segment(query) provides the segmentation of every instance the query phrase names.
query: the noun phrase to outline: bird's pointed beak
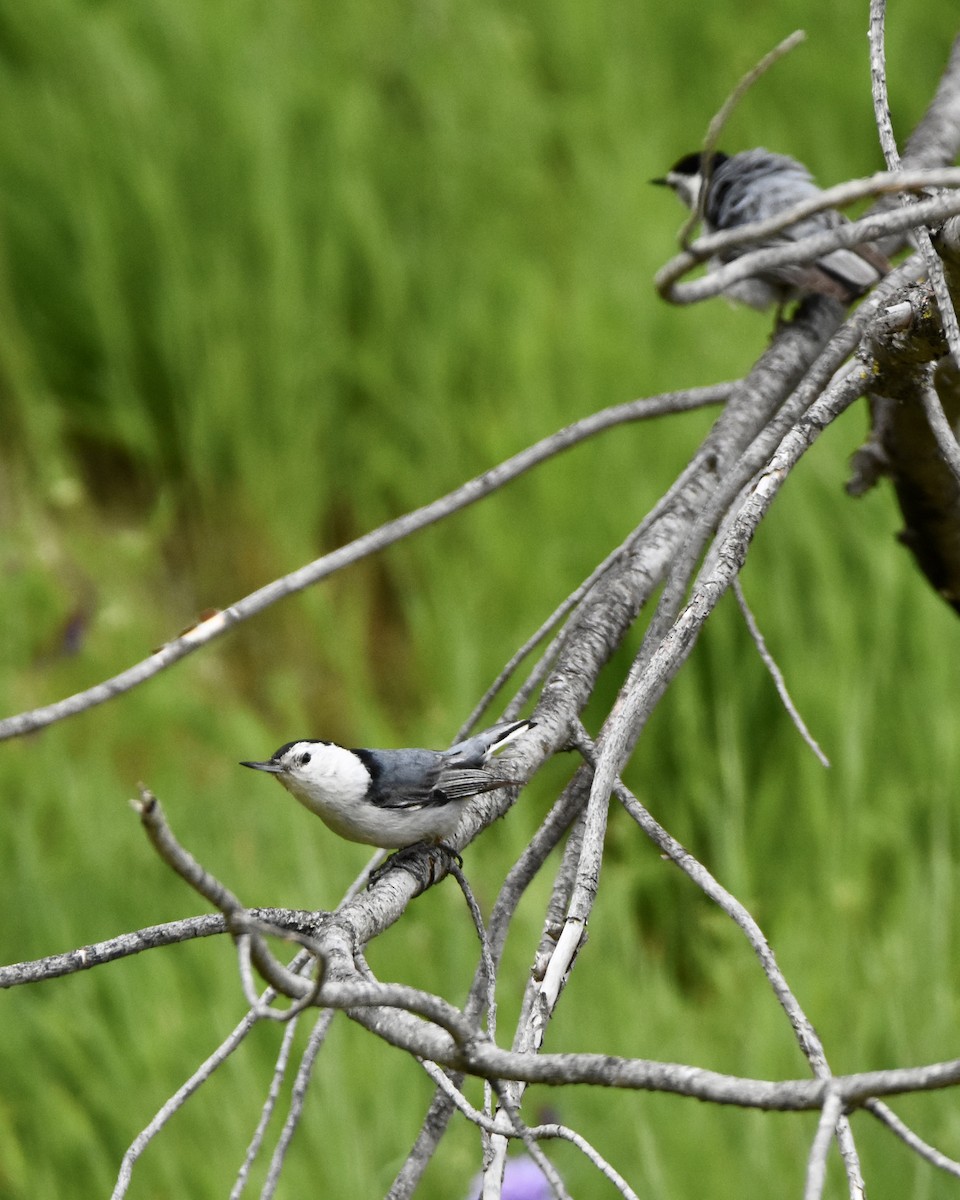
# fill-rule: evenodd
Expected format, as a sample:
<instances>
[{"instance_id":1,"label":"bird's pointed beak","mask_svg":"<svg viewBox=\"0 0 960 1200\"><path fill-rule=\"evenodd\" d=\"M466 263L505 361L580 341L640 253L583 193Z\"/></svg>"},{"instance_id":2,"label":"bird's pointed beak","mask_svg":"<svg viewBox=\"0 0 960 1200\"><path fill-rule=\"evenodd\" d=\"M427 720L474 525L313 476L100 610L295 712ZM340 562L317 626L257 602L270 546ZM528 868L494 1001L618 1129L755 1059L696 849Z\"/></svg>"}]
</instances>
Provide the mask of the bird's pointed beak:
<instances>
[{"instance_id":1,"label":"bird's pointed beak","mask_svg":"<svg viewBox=\"0 0 960 1200\"><path fill-rule=\"evenodd\" d=\"M273 761L257 762L243 761L239 765L273 774L281 774L283 769L279 763Z\"/></svg>"},{"instance_id":2,"label":"bird's pointed beak","mask_svg":"<svg viewBox=\"0 0 960 1200\"><path fill-rule=\"evenodd\" d=\"M665 177L660 177L649 180L649 183L654 185L661 186L670 186L669 180Z\"/></svg>"}]
</instances>

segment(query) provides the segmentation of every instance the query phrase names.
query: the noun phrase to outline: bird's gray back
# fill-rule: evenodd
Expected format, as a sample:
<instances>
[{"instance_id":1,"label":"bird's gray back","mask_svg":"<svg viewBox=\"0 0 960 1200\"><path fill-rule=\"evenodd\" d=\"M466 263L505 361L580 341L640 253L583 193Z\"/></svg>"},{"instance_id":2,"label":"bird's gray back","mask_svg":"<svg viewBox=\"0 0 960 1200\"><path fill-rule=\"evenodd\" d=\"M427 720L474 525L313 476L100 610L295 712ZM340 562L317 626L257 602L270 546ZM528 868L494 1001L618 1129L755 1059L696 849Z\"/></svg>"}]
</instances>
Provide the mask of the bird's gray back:
<instances>
[{"instance_id":1,"label":"bird's gray back","mask_svg":"<svg viewBox=\"0 0 960 1200\"><path fill-rule=\"evenodd\" d=\"M369 799L384 808L410 808L427 803L444 804L448 801L465 798L507 784L483 768L492 753L533 724L528 718L501 723L468 738L443 751L420 749L383 750L356 749L352 752L360 759L370 776Z\"/></svg>"},{"instance_id":2,"label":"bird's gray back","mask_svg":"<svg viewBox=\"0 0 960 1200\"><path fill-rule=\"evenodd\" d=\"M754 149L731 156L717 167L710 180L705 215L710 227L726 229L763 219L818 194L820 190L804 166L788 156L775 154L762 149Z\"/></svg>"},{"instance_id":3,"label":"bird's gray back","mask_svg":"<svg viewBox=\"0 0 960 1200\"><path fill-rule=\"evenodd\" d=\"M353 752L361 759L371 776L370 798L373 802L398 806L421 803L428 799L439 779L444 766L443 753L425 749L378 750L357 749Z\"/></svg>"}]
</instances>

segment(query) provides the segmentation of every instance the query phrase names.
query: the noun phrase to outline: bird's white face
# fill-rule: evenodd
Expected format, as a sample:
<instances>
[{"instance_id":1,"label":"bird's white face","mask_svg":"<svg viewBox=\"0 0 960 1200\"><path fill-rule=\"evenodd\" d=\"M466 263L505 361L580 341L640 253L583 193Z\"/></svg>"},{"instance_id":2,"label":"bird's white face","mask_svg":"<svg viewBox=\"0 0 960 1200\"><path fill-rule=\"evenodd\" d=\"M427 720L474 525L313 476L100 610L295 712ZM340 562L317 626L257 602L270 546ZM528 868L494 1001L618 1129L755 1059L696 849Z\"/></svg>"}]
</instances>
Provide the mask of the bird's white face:
<instances>
[{"instance_id":1,"label":"bird's white face","mask_svg":"<svg viewBox=\"0 0 960 1200\"><path fill-rule=\"evenodd\" d=\"M702 183L702 176L698 173L692 175L672 170L664 177L668 184L675 192L680 199L689 209L693 210L697 209Z\"/></svg>"},{"instance_id":2,"label":"bird's white face","mask_svg":"<svg viewBox=\"0 0 960 1200\"><path fill-rule=\"evenodd\" d=\"M275 773L279 782L307 807L322 817L342 809L349 809L364 798L370 783L370 776L360 759L350 751L338 745L320 741L301 741L290 745L271 761L271 773Z\"/></svg>"}]
</instances>

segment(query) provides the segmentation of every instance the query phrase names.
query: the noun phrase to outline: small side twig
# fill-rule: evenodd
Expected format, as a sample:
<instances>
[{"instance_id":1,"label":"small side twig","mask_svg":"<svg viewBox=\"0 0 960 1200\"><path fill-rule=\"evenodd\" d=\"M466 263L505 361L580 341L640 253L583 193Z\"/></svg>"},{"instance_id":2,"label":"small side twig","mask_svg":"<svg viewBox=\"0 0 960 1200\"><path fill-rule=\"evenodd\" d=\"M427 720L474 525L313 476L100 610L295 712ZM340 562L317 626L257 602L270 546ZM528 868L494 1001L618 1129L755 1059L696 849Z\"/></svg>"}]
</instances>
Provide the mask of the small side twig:
<instances>
[{"instance_id":1,"label":"small side twig","mask_svg":"<svg viewBox=\"0 0 960 1200\"><path fill-rule=\"evenodd\" d=\"M875 1097L865 1101L862 1107L888 1128L923 1159L935 1167L955 1177L960 1178L960 1163L944 1154L918 1136L887 1104Z\"/></svg>"},{"instance_id":2,"label":"small side twig","mask_svg":"<svg viewBox=\"0 0 960 1200\"><path fill-rule=\"evenodd\" d=\"M272 1157L265 1182L261 1191L261 1200L270 1200L277 1188L289 1147L302 1115L307 1089L318 1054L324 1043L327 1032L335 1014L335 1010L327 1009L320 1013L302 1056L300 1066L294 1081L289 1110Z\"/></svg>"},{"instance_id":3,"label":"small side twig","mask_svg":"<svg viewBox=\"0 0 960 1200\"><path fill-rule=\"evenodd\" d=\"M821 1200L826 1177L826 1161L828 1152L837 1128L837 1124L842 1112L842 1100L838 1093L832 1090L826 1095L816 1133L809 1154L803 1200Z\"/></svg>"},{"instance_id":4,"label":"small side twig","mask_svg":"<svg viewBox=\"0 0 960 1200\"><path fill-rule=\"evenodd\" d=\"M803 739L814 754L824 767L829 768L831 763L810 732L790 695L783 675L769 650L755 617L746 600L739 577L733 581L733 590L748 630L760 657L772 678L784 708Z\"/></svg>"},{"instance_id":5,"label":"small side twig","mask_svg":"<svg viewBox=\"0 0 960 1200\"><path fill-rule=\"evenodd\" d=\"M924 411L940 452L956 479L960 482L960 450L955 433L946 416L938 393L932 382L932 377L928 377L921 389L921 399Z\"/></svg>"},{"instance_id":6,"label":"small side twig","mask_svg":"<svg viewBox=\"0 0 960 1200\"><path fill-rule=\"evenodd\" d=\"M527 1127L527 1131L534 1140L565 1140L575 1146L621 1194L625 1200L639 1200L637 1195L626 1181L586 1138L569 1127L558 1123L545 1123ZM436 1064L424 1061L421 1065L440 1090L467 1119L490 1134L503 1135L514 1140L521 1136L515 1128L505 1128L503 1120L491 1118L471 1105L464 1094Z\"/></svg>"},{"instance_id":7,"label":"small side twig","mask_svg":"<svg viewBox=\"0 0 960 1200\"><path fill-rule=\"evenodd\" d=\"M649 512L644 519L599 566L569 599L577 598L570 608L568 621L556 635L505 710L506 718L518 715L531 697L543 683L555 662L570 642L577 618L589 602L594 589L606 575L621 564L670 510L695 476L703 469L705 458L701 448L674 483Z\"/></svg>"},{"instance_id":8,"label":"small side twig","mask_svg":"<svg viewBox=\"0 0 960 1200\"><path fill-rule=\"evenodd\" d=\"M560 603L541 625L511 657L477 703L455 737L455 741L466 737L478 722L527 656L567 617L578 608L599 581L628 553L670 504L702 464L699 456L695 456L675 482L654 506L639 525L593 569L588 577ZM561 631L542 655L540 661L508 706L504 715L508 718L520 712L544 677L560 649L564 635ZM710 400L704 402L703 407L721 403L728 398L741 380L719 385Z\"/></svg>"},{"instance_id":9,"label":"small side twig","mask_svg":"<svg viewBox=\"0 0 960 1200\"><path fill-rule=\"evenodd\" d=\"M450 867L450 872L456 880L465 898L481 947L481 962L486 981L488 1030L491 1036L495 1036L496 1024L496 1002L495 997L496 969L479 905L467 879L460 865L454 861Z\"/></svg>"},{"instance_id":10,"label":"small side twig","mask_svg":"<svg viewBox=\"0 0 960 1200\"><path fill-rule=\"evenodd\" d=\"M253 941L251 931L281 936L283 931L272 928L252 918L246 912L233 915L232 922L240 967L240 974L245 996L252 1012L260 1018L283 1023L293 1020L307 1008L316 1005L324 980L324 965L322 957L308 947L309 960L316 966L316 975L312 987L292 1002L288 1007L280 1009L265 1003L257 996L252 971L252 951ZM310 946L316 947L316 943L311 941Z\"/></svg>"},{"instance_id":11,"label":"small side twig","mask_svg":"<svg viewBox=\"0 0 960 1200\"><path fill-rule=\"evenodd\" d=\"M200 1087L235 1050L255 1026L257 1018L249 1012L217 1048L161 1107L145 1128L135 1138L123 1156L111 1200L121 1200L126 1194L131 1180L134 1165L152 1139L161 1131L175 1114Z\"/></svg>"},{"instance_id":12,"label":"small side twig","mask_svg":"<svg viewBox=\"0 0 960 1200\"><path fill-rule=\"evenodd\" d=\"M725 126L734 111L748 91L772 66L804 40L807 34L802 30L796 30L776 46L742 77L719 109L711 119L702 145L702 159L704 175L704 185L700 191L698 208L687 219L678 236L680 243L685 246L687 239L697 223L702 222L711 166L711 157L716 148Z\"/></svg>"},{"instance_id":13,"label":"small side twig","mask_svg":"<svg viewBox=\"0 0 960 1200\"><path fill-rule=\"evenodd\" d=\"M481 912L474 894L459 863L453 861L450 867L450 872L455 878L464 896L480 942L481 952L481 969L485 978L485 1001L487 1030L490 1037L495 1039L497 1014L496 1001L496 970ZM492 1086L489 1080L484 1080L485 1110L492 1113Z\"/></svg>"},{"instance_id":14,"label":"small side twig","mask_svg":"<svg viewBox=\"0 0 960 1200\"><path fill-rule=\"evenodd\" d=\"M267 1095L261 1109L261 1114L230 1194L229 1200L239 1200L245 1189L250 1170L261 1148L269 1122L274 1112L288 1064L297 1022L294 1017L284 1032Z\"/></svg>"}]
</instances>

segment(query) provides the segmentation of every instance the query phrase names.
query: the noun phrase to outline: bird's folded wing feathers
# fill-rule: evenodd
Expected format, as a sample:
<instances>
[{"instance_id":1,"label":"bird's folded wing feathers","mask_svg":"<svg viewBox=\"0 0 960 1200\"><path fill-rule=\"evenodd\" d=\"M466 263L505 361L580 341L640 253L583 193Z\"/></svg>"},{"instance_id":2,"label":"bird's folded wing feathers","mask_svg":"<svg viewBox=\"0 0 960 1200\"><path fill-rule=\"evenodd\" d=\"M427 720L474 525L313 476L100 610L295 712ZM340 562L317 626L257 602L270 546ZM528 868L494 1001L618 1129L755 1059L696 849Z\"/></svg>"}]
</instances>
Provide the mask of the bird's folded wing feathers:
<instances>
[{"instance_id":1,"label":"bird's folded wing feathers","mask_svg":"<svg viewBox=\"0 0 960 1200\"><path fill-rule=\"evenodd\" d=\"M442 773L435 786L434 793L451 800L462 799L488 791L508 786L514 781L496 777L487 771L459 768Z\"/></svg>"},{"instance_id":2,"label":"bird's folded wing feathers","mask_svg":"<svg viewBox=\"0 0 960 1200\"><path fill-rule=\"evenodd\" d=\"M435 788L428 786L411 786L401 789L395 789L388 792L375 792L371 794L370 799L378 808L386 810L417 810L437 804Z\"/></svg>"},{"instance_id":3,"label":"bird's folded wing feathers","mask_svg":"<svg viewBox=\"0 0 960 1200\"><path fill-rule=\"evenodd\" d=\"M440 807L451 801L462 800L481 793L510 785L514 781L498 778L486 770L457 768L439 774L432 784L401 786L395 785L389 790L378 790L369 797L379 808L391 810L417 810L432 807Z\"/></svg>"}]
</instances>

